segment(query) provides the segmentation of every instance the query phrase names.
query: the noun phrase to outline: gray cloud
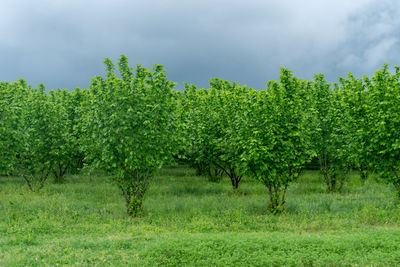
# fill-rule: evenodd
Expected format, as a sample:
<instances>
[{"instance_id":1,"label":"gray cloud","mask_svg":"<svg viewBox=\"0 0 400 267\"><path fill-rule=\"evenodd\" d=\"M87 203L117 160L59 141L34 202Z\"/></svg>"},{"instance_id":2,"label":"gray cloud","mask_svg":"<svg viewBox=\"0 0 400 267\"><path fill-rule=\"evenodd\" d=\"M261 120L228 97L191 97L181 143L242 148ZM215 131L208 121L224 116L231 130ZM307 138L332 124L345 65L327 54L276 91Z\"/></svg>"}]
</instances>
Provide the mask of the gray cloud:
<instances>
[{"instance_id":1,"label":"gray cloud","mask_svg":"<svg viewBox=\"0 0 400 267\"><path fill-rule=\"evenodd\" d=\"M109 57L115 61L122 54L126 54L132 65L139 63L148 67L154 64L165 64L170 79L179 83L178 88L182 88L183 80L205 87L212 76L231 80L257 88L264 88L267 80L278 79L280 66L293 69L296 76L309 79L316 73L325 73L330 80L335 81L338 75L343 76L350 71L357 75L371 74L385 62L396 64L400 57L398 36L400 5L395 1L384 0L326 1L313 0L305 1L295 0L273 1L236 1L232 0L210 1L155 0L141 1L116 0L112 1L99 0L75 1L48 0L34 1L3 0L0 5L0 80L7 81L22 77L35 85L43 81L48 88L87 88L91 77L104 74L103 57Z\"/></svg>"}]
</instances>

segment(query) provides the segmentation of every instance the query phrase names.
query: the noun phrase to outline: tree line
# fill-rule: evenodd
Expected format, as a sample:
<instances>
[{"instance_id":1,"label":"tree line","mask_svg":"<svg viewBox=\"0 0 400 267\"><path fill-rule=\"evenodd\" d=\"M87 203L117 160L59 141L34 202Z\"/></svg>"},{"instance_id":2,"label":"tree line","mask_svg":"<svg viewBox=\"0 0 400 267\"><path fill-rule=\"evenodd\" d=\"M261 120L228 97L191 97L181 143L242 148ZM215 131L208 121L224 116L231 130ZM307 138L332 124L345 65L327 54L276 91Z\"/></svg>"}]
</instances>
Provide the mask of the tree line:
<instances>
[{"instance_id":1,"label":"tree line","mask_svg":"<svg viewBox=\"0 0 400 267\"><path fill-rule=\"evenodd\" d=\"M339 78L337 83L329 83L323 74L316 74L312 80L298 79L290 70L282 68L279 80L267 82L265 90L256 90L237 83L215 78L210 80L208 89L198 88L192 84L185 84L185 91L174 91L176 83L169 81L162 65L156 65L149 69L137 65L135 69L129 67L127 57L121 56L116 67L109 59L105 58L106 76L93 78L88 89L62 90L48 90L41 84L35 89L23 80L0 83L0 175L17 175L24 178L30 190L39 191L51 176L56 183L63 183L67 172L78 173L84 166L89 165L109 172L121 190L129 215L136 216L141 212L145 194L151 179L163 165L183 161L195 168L198 174L217 182L223 176L229 177L234 191L239 189L241 179L256 179L266 186L269 198L269 209L272 214L284 211L287 189L311 161L318 162L321 175L328 192L340 191L345 184L351 170L358 170L363 181L373 172L382 181L392 184L400 199L400 69L396 66L392 73L387 63L371 77L355 78L350 72L346 78Z\"/></svg>"}]
</instances>

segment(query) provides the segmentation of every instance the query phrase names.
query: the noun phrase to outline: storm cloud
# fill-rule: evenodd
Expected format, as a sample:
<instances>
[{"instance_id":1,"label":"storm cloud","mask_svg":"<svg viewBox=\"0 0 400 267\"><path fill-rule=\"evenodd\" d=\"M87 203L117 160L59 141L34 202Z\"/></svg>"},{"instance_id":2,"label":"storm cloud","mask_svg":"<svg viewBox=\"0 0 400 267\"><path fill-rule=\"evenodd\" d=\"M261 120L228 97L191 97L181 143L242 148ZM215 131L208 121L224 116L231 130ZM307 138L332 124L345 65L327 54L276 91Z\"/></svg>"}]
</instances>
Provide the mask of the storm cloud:
<instances>
[{"instance_id":1,"label":"storm cloud","mask_svg":"<svg viewBox=\"0 0 400 267\"><path fill-rule=\"evenodd\" d=\"M35 1L1 0L0 8L0 81L9 81L24 78L31 84L43 83L49 88L61 88L72 89L76 87L87 88L91 77L104 74L103 58L108 57L116 61L121 54L128 56L131 65L140 64L150 68L153 64L163 64L168 71L169 79L178 83L177 89L182 88L183 81L207 87L209 78L217 77L234 81L259 89L265 88L266 81L279 78L280 67L291 68L296 76L310 80L315 73L325 73L330 81L336 81L338 76L345 76L349 71L357 76L370 75L384 63L399 64L400 54L399 32L400 26L400 5L399 1L379 0L356 0L352 1L332 0L235 1L231 0L209 1L158 0L134 1L123 0L103 1L96 0L76 1L39 0Z\"/></svg>"}]
</instances>

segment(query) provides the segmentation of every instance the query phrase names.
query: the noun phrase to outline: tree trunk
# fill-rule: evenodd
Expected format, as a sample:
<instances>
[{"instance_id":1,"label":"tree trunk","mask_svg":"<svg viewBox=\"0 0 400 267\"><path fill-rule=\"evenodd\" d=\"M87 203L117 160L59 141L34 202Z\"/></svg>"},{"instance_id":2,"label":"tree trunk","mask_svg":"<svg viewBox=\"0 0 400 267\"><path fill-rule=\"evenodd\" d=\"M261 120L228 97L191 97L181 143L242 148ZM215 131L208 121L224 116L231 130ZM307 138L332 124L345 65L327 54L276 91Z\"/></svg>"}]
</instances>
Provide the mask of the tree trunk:
<instances>
[{"instance_id":1,"label":"tree trunk","mask_svg":"<svg viewBox=\"0 0 400 267\"><path fill-rule=\"evenodd\" d=\"M57 164L59 165L55 168L53 168L54 180L55 183L61 184L65 182L65 175L67 170L69 166L69 163L67 166L63 167L62 164Z\"/></svg>"},{"instance_id":2,"label":"tree trunk","mask_svg":"<svg viewBox=\"0 0 400 267\"><path fill-rule=\"evenodd\" d=\"M267 180L266 185L268 189L270 200L270 202L268 206L269 211L273 214L278 214L283 212L284 210L284 205L286 201L285 197L287 189L287 185L284 186L282 191L282 185L278 183L279 184L272 183L268 181Z\"/></svg>"},{"instance_id":3,"label":"tree trunk","mask_svg":"<svg viewBox=\"0 0 400 267\"><path fill-rule=\"evenodd\" d=\"M359 170L360 168L360 177L363 183L366 181L369 175L367 167L366 169L363 164L361 164Z\"/></svg>"},{"instance_id":4,"label":"tree trunk","mask_svg":"<svg viewBox=\"0 0 400 267\"><path fill-rule=\"evenodd\" d=\"M228 169L223 167L220 165L216 163L214 163L214 164L226 173L230 179L234 190L236 191L238 188L240 182L243 176L244 175L241 175L237 174L235 168L232 167Z\"/></svg>"},{"instance_id":5,"label":"tree trunk","mask_svg":"<svg viewBox=\"0 0 400 267\"><path fill-rule=\"evenodd\" d=\"M143 210L143 204L145 192L147 191L149 176L149 168L144 175L139 172L137 169L136 172L133 176L133 172L128 173L124 173L122 178L119 182L119 186L123 193L125 199L128 216L137 217Z\"/></svg>"}]
</instances>

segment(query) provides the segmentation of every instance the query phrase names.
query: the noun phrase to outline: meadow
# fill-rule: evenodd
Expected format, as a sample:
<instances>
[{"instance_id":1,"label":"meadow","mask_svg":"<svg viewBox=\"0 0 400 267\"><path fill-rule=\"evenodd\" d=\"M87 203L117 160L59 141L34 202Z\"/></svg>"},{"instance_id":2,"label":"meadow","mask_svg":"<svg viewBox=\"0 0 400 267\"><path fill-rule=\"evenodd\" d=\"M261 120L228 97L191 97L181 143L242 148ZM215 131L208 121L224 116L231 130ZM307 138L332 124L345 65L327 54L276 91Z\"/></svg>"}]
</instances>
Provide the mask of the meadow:
<instances>
[{"instance_id":1,"label":"meadow","mask_svg":"<svg viewBox=\"0 0 400 267\"><path fill-rule=\"evenodd\" d=\"M318 171L306 171L289 186L285 213L274 215L268 213L268 194L264 185L247 177L241 182L238 192L234 192L227 176L218 183L208 181L204 176L195 176L195 171L186 166L166 167L153 179L145 198L143 214L135 218L127 215L124 201L120 190L110 177L97 173L67 176L65 184L54 184L50 180L40 192L31 192L21 177L0 177L0 266L55 266L59 265L78 266L299 266L394 266L400 264L400 211L393 186L378 182L372 177L363 183L356 172L352 173L341 193L328 193Z\"/></svg>"}]
</instances>

